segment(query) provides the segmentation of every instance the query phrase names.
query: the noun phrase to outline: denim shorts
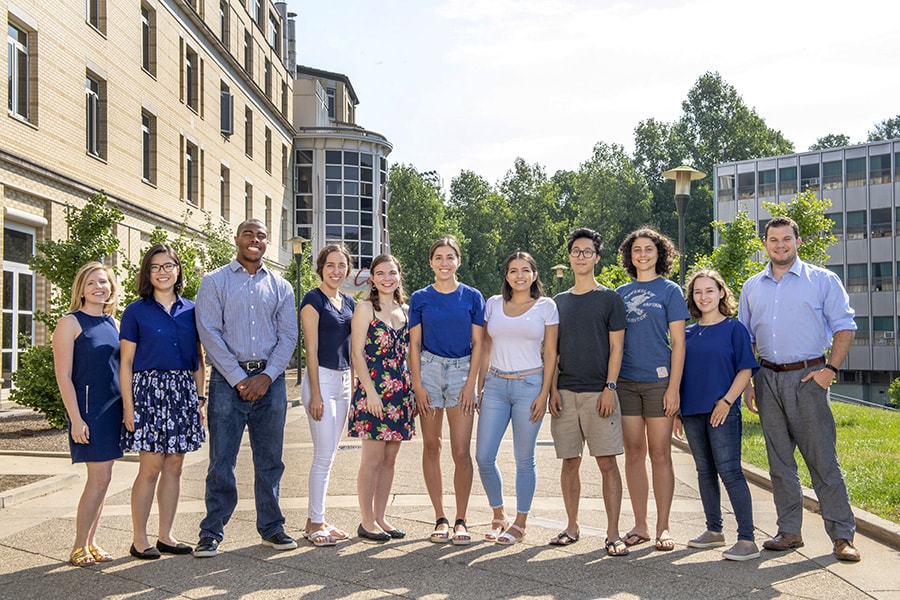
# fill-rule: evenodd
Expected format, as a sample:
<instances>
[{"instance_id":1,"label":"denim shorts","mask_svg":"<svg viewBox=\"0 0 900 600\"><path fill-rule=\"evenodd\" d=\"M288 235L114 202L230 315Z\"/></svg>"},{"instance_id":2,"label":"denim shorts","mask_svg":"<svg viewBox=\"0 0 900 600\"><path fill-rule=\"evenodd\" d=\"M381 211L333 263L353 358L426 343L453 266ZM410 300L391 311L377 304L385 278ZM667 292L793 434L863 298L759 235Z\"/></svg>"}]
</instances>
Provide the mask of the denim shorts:
<instances>
[{"instance_id":1,"label":"denim shorts","mask_svg":"<svg viewBox=\"0 0 900 600\"><path fill-rule=\"evenodd\" d=\"M420 363L422 384L430 396L430 404L433 409L451 408L459 404L458 398L468 378L470 367L471 357L447 358L435 355L422 349Z\"/></svg>"}]
</instances>

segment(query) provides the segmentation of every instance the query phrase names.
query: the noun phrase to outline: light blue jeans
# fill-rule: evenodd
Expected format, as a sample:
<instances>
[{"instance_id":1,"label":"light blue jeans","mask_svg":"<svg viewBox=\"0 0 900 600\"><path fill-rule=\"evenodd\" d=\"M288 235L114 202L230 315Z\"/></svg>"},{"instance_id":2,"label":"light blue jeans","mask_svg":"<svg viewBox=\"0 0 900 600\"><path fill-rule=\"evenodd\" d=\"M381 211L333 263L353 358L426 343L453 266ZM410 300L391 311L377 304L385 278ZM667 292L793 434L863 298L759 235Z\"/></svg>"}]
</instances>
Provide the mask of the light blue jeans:
<instances>
[{"instance_id":1,"label":"light blue jeans","mask_svg":"<svg viewBox=\"0 0 900 600\"><path fill-rule=\"evenodd\" d=\"M536 424L530 421L531 405L540 392L543 381L543 371L526 375L520 379L507 379L488 373L481 402L477 429L476 458L482 483L492 508L504 506L501 474L497 464L497 457L500 445L508 426L512 421L514 454L516 466L516 500L518 513L529 513L536 487L536 471L535 452L537 438L543 417Z\"/></svg>"}]
</instances>

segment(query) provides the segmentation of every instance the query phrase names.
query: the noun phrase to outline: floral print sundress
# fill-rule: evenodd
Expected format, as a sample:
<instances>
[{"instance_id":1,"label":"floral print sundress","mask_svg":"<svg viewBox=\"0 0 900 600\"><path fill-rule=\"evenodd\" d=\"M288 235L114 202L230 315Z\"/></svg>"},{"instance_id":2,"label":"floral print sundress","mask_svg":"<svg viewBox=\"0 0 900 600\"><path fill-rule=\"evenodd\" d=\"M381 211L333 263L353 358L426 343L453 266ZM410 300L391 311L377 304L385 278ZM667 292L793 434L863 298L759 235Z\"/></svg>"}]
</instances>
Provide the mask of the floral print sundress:
<instances>
[{"instance_id":1,"label":"floral print sundress","mask_svg":"<svg viewBox=\"0 0 900 600\"><path fill-rule=\"evenodd\" d=\"M365 410L366 393L357 378L354 385L354 391L349 412L348 434L352 437L385 441L402 441L411 439L415 432L414 407L411 391L411 380L407 360L409 344L408 321L397 331L378 318L373 318L369 323L364 350L369 375L382 399L385 414L381 420Z\"/></svg>"}]
</instances>

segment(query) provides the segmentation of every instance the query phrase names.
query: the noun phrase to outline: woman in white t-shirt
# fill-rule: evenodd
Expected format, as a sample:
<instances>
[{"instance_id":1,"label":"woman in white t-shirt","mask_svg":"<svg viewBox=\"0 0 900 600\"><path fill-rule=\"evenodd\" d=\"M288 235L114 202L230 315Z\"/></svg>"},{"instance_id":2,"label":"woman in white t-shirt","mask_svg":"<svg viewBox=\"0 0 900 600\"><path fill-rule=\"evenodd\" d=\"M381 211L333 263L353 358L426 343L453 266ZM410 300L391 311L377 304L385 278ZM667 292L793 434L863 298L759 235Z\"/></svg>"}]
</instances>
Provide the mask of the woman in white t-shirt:
<instances>
[{"instance_id":1,"label":"woman in white t-shirt","mask_svg":"<svg viewBox=\"0 0 900 600\"><path fill-rule=\"evenodd\" d=\"M516 544L524 538L526 521L531 507L536 485L535 453L537 437L546 409L557 356L558 316L557 307L550 297L544 297L535 262L530 254L516 251L506 261L501 295L491 297L486 304L485 353L478 381L483 382L477 434L476 459L481 479L493 511L492 529L484 538L502 545ZM516 466L516 519L510 524L504 506L501 475L496 462L499 446L511 421L513 429L513 441Z\"/></svg>"}]
</instances>

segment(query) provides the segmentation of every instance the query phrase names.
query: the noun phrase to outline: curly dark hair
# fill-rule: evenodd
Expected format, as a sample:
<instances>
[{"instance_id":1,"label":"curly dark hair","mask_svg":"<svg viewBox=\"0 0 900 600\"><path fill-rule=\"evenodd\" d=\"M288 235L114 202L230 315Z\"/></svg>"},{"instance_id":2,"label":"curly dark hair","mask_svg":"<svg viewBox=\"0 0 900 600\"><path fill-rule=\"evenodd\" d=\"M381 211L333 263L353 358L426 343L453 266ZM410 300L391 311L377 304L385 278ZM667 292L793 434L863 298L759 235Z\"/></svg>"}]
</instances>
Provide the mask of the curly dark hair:
<instances>
[{"instance_id":1,"label":"curly dark hair","mask_svg":"<svg viewBox=\"0 0 900 600\"><path fill-rule=\"evenodd\" d=\"M635 241L639 238L645 238L650 240L655 244L658 254L658 260L655 267L656 274L662 276L668 276L672 271L674 261L678 254L674 243L667 237L648 227L643 227L627 235L618 250L622 265L632 279L637 279L637 270L632 261L632 248Z\"/></svg>"},{"instance_id":2,"label":"curly dark hair","mask_svg":"<svg viewBox=\"0 0 900 600\"><path fill-rule=\"evenodd\" d=\"M582 238L590 239L593 242L596 253L600 256L603 246L603 239L601 234L589 228L583 227L574 230L567 236L567 252L571 252L572 247L575 241Z\"/></svg>"},{"instance_id":3,"label":"curly dark hair","mask_svg":"<svg viewBox=\"0 0 900 600\"><path fill-rule=\"evenodd\" d=\"M517 251L512 254L506 259L503 272L503 282L501 288L501 294L504 300L509 301L512 297L512 288L507 280L507 272L512 261L519 259L526 261L534 273L535 278L530 287L530 296L536 300L543 296L543 288L540 279L536 262L532 256L528 252Z\"/></svg>"},{"instance_id":4,"label":"curly dark hair","mask_svg":"<svg viewBox=\"0 0 900 600\"><path fill-rule=\"evenodd\" d=\"M177 266L175 275L176 279L174 286L174 290L176 294L180 294L184 285L184 277L181 261L173 247L168 244L156 244L147 250L142 260L137 280L137 291L139 296L144 299L153 298L154 290L150 274L151 261L154 256L158 254L166 254L172 261Z\"/></svg>"},{"instance_id":5,"label":"curly dark hair","mask_svg":"<svg viewBox=\"0 0 900 600\"><path fill-rule=\"evenodd\" d=\"M712 269L701 269L693 274L690 279L687 286L686 299L687 307L691 316L696 319L701 318L701 312L693 298L694 289L696 282L699 278L708 278L712 280L720 290L725 292L718 305L718 310L724 317L733 317L737 304L731 291L720 274L716 271Z\"/></svg>"}]
</instances>

